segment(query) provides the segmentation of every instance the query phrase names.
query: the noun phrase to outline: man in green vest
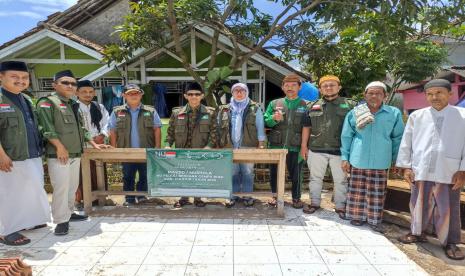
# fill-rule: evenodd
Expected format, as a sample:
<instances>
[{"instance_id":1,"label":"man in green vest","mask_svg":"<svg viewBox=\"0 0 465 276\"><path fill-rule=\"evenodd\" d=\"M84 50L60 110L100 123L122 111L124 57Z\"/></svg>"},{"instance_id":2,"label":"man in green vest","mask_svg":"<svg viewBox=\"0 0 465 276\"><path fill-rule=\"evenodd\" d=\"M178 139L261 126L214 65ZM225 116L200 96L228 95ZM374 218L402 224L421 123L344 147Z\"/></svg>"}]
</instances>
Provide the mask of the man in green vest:
<instances>
[{"instance_id":1,"label":"man in green vest","mask_svg":"<svg viewBox=\"0 0 465 276\"><path fill-rule=\"evenodd\" d=\"M73 74L70 70L64 70L55 74L53 80L53 87L56 92L46 97L39 99L37 104L39 122L43 136L47 140L46 149L47 162L50 179L53 188L52 211L53 221L56 225L55 232L56 235L64 235L68 234L69 228L69 221L77 221L86 220L87 216L80 215L74 212L75 194L79 184L80 158L86 141L95 148L99 149L105 147L95 143L90 135L83 126L79 111L79 104L71 98L76 94L77 82Z\"/></svg>"},{"instance_id":2,"label":"man in green vest","mask_svg":"<svg viewBox=\"0 0 465 276\"><path fill-rule=\"evenodd\" d=\"M291 74L284 78L282 84L282 89L287 97L274 100L268 105L266 112L264 116L266 125L271 128L268 138L270 148L284 148L288 149L288 153L286 157L286 163L289 174L292 180L292 194L293 206L295 209L304 207L301 198L301 172L303 164L303 160L300 155L302 125L301 121L304 116L307 109L306 102L302 99L298 97L298 92L301 87L301 80L299 76L295 74ZM269 204L272 206L277 206L277 199L276 195L277 189L277 165L274 164L270 166L270 181L273 197Z\"/></svg>"},{"instance_id":3,"label":"man in green vest","mask_svg":"<svg viewBox=\"0 0 465 276\"><path fill-rule=\"evenodd\" d=\"M214 108L205 106L201 104L204 94L201 86L197 83L190 83L183 95L188 102L188 104L182 107L173 108L165 141L165 148L170 148L174 144L176 148L203 148L208 149L217 146L217 116ZM179 208L189 203L188 197L182 197L179 201L174 204L174 208ZM206 203L197 196L194 200L195 207L204 207Z\"/></svg>"},{"instance_id":4,"label":"man in green vest","mask_svg":"<svg viewBox=\"0 0 465 276\"><path fill-rule=\"evenodd\" d=\"M45 227L50 220L50 208L44 188L44 177L42 159L43 149L34 106L30 98L21 92L29 87L29 73L25 63L14 61L5 61L0 64L0 80L1 84L0 91L0 243L12 246L17 246L29 243L30 239L18 232L24 229Z\"/></svg>"},{"instance_id":5,"label":"man in green vest","mask_svg":"<svg viewBox=\"0 0 465 276\"><path fill-rule=\"evenodd\" d=\"M341 166L341 139L340 139L342 128L346 114L355 106L355 102L349 99L339 96L339 92L341 88L339 77L332 75L327 75L320 78L319 85L322 96L319 100L308 103L308 110L304 119L303 124L301 154L307 161L310 172L310 181L309 185L311 204L304 207L303 212L311 214L320 208L321 196L323 181L328 165L330 166L334 184L334 196L335 210L341 219L345 219L345 211L347 188L347 177Z\"/></svg>"},{"instance_id":6,"label":"man in green vest","mask_svg":"<svg viewBox=\"0 0 465 276\"><path fill-rule=\"evenodd\" d=\"M123 89L123 97L126 101L126 105L118 106L114 108L109 120L110 138L111 145L116 148L160 148L161 138L161 130L162 124L159 116L154 107L147 105L141 103L144 91L135 84L128 84ZM138 172L139 178L136 188L137 191L147 192L147 163L123 163L123 191L134 191L136 173ZM135 196L126 196L126 200L125 205L131 205L135 203ZM144 196L139 196L136 200L140 203L146 199Z\"/></svg>"}]
</instances>

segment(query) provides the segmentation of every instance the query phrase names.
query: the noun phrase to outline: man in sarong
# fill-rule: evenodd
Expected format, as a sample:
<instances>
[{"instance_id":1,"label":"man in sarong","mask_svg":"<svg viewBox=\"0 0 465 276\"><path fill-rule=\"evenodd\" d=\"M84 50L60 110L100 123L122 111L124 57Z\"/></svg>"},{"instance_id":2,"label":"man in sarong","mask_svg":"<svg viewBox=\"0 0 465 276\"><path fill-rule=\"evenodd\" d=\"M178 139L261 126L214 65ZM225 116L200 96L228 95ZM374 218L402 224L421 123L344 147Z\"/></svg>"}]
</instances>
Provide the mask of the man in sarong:
<instances>
[{"instance_id":1,"label":"man in sarong","mask_svg":"<svg viewBox=\"0 0 465 276\"><path fill-rule=\"evenodd\" d=\"M409 117L399 151L397 166L404 168L404 178L411 186L410 212L412 217L410 233L398 239L404 243L426 242L425 230L432 224L439 241L443 246L447 257L456 260L463 260L465 256L461 249L457 245L461 240L460 201L461 190L465 183L465 109L449 105L449 100L452 94L450 81L442 79L433 79L424 86L427 101L432 105L414 112Z\"/></svg>"},{"instance_id":2,"label":"man in sarong","mask_svg":"<svg viewBox=\"0 0 465 276\"><path fill-rule=\"evenodd\" d=\"M44 186L44 175L41 157L43 153L41 139L34 107L30 98L21 92L29 87L29 73L25 63L14 61L5 61L0 64L0 80L1 84L0 93L0 242L12 246L25 245L31 240L18 232L23 229L46 226L46 223L50 221L50 208Z\"/></svg>"},{"instance_id":3,"label":"man in sarong","mask_svg":"<svg viewBox=\"0 0 465 276\"><path fill-rule=\"evenodd\" d=\"M364 95L366 103L360 104L348 113L345 119L341 136L341 151L342 167L345 172L350 174L346 208L346 217L350 220L352 225L361 226L366 220L374 231L384 232L381 226L388 174L388 170L396 159L404 127L400 110L396 108L382 103L386 97L386 84L376 81L367 85Z\"/></svg>"}]
</instances>

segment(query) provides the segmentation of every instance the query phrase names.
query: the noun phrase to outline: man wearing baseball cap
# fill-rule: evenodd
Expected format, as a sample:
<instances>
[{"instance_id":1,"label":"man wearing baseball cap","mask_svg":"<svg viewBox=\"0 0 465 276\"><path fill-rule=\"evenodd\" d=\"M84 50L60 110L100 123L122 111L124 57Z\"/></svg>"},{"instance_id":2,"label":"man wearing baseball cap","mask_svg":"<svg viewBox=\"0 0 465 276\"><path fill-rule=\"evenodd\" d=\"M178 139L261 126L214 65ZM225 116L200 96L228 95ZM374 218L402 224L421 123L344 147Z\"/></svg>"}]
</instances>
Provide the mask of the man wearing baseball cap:
<instances>
[{"instance_id":1,"label":"man wearing baseball cap","mask_svg":"<svg viewBox=\"0 0 465 276\"><path fill-rule=\"evenodd\" d=\"M161 142L161 131L162 123L158 114L153 106L145 105L141 103L144 92L140 87L134 84L128 84L123 89L123 94L126 104L114 108L109 120L110 138L110 142L113 147L118 148L160 148ZM147 192L147 167L146 163L123 163L123 191L134 191L135 187L137 191ZM125 205L131 205L136 202L135 196L126 196L126 200ZM146 199L144 196L138 196L137 201L141 202ZM137 185L135 185L136 172L140 176Z\"/></svg>"}]
</instances>

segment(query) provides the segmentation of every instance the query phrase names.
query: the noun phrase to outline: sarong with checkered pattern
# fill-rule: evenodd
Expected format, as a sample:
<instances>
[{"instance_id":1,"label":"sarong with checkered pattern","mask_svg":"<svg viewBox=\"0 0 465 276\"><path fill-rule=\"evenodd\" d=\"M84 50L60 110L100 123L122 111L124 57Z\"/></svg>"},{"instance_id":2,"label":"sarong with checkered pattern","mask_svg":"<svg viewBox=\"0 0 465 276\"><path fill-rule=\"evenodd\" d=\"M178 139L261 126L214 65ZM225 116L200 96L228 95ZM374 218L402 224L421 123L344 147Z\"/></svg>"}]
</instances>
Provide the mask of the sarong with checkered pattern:
<instances>
[{"instance_id":1,"label":"sarong with checkered pattern","mask_svg":"<svg viewBox=\"0 0 465 276\"><path fill-rule=\"evenodd\" d=\"M346 208L346 217L351 220L367 221L371 225L377 225L381 223L382 219L386 188L387 186L387 170L365 169L352 168L349 180Z\"/></svg>"}]
</instances>

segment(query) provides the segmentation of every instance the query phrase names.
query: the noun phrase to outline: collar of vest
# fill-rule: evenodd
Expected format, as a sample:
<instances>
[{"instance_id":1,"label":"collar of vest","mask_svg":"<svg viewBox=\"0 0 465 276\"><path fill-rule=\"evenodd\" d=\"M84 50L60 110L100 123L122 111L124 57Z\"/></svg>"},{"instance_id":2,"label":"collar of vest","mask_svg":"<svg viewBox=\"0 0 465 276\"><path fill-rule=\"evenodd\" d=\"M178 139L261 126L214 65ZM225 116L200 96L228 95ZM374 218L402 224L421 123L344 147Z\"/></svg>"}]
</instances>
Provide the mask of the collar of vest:
<instances>
[{"instance_id":1,"label":"collar of vest","mask_svg":"<svg viewBox=\"0 0 465 276\"><path fill-rule=\"evenodd\" d=\"M177 114L186 114L190 111L192 110L188 104L186 105L180 109L179 113ZM200 113L205 114L209 113L207 109L204 105L201 104L200 107Z\"/></svg>"},{"instance_id":2,"label":"collar of vest","mask_svg":"<svg viewBox=\"0 0 465 276\"><path fill-rule=\"evenodd\" d=\"M73 99L69 98L67 98L58 94L57 92L53 92L49 97L55 97L64 102L72 104L76 102Z\"/></svg>"}]
</instances>

